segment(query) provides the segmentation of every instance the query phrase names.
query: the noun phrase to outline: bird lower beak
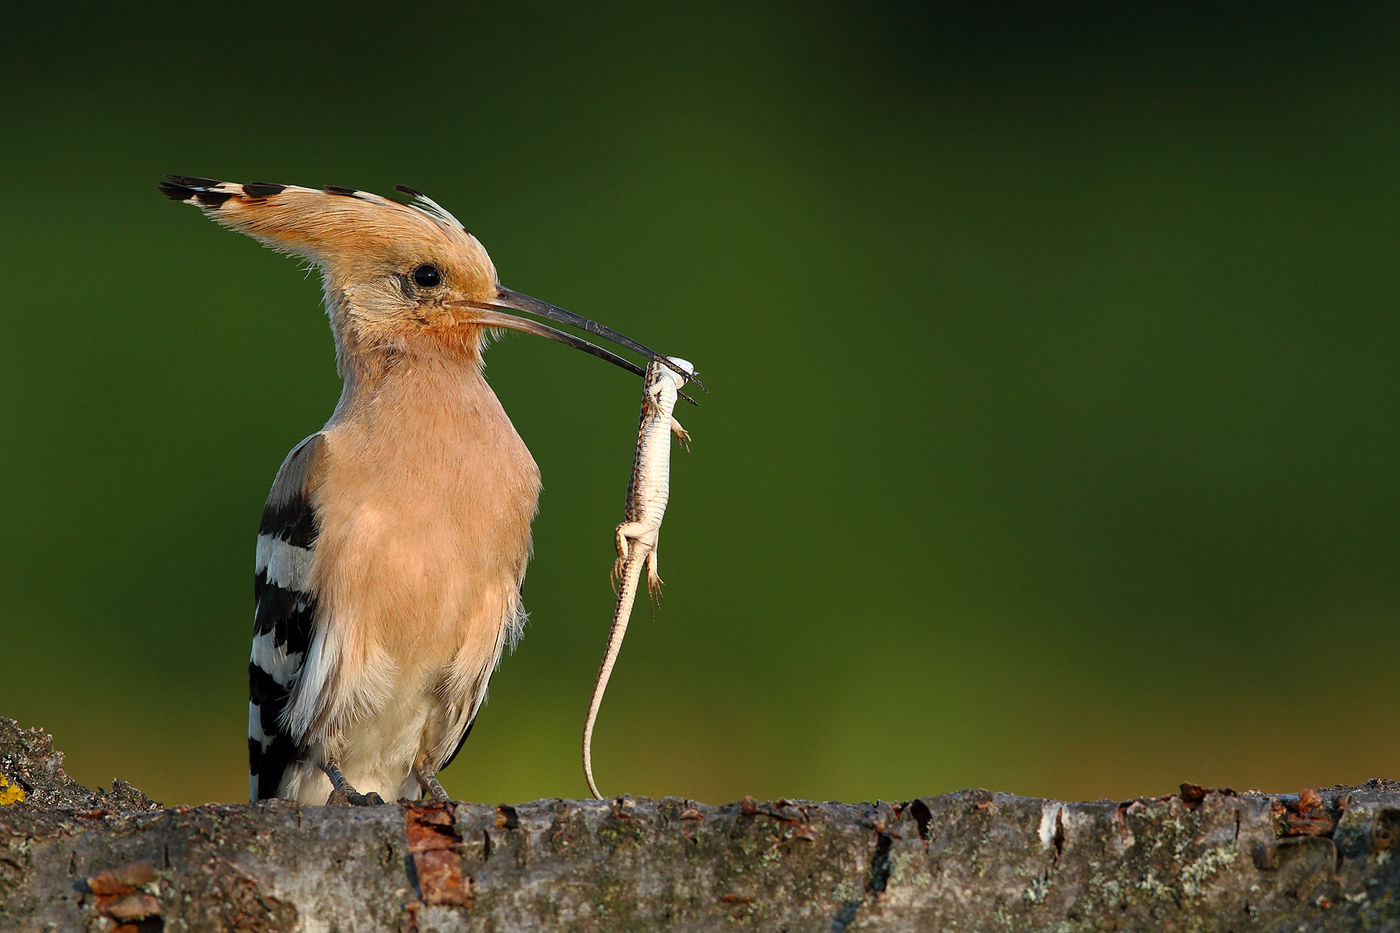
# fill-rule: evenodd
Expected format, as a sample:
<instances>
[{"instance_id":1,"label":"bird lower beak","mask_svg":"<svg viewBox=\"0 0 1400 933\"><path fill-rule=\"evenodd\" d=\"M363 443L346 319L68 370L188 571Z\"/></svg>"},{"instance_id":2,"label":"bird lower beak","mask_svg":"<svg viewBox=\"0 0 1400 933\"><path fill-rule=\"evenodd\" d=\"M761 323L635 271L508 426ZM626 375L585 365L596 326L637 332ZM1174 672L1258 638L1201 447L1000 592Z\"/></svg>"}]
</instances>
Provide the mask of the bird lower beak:
<instances>
[{"instance_id":1,"label":"bird lower beak","mask_svg":"<svg viewBox=\"0 0 1400 933\"><path fill-rule=\"evenodd\" d=\"M476 302L450 301L447 306L468 312L466 322L488 327L510 329L554 340L596 356L639 375L644 374L644 370L635 364L587 341L539 322L494 311Z\"/></svg>"},{"instance_id":2,"label":"bird lower beak","mask_svg":"<svg viewBox=\"0 0 1400 933\"><path fill-rule=\"evenodd\" d=\"M545 337L594 355L639 375L645 373L642 368L594 344L544 324L502 313L502 309L528 313L573 326L640 354L651 360L658 360L704 389L703 383L662 355L635 340L598 323L548 303L498 285L496 296L485 301L455 301L447 303L453 308L471 312L474 322L485 326L506 328Z\"/></svg>"}]
</instances>

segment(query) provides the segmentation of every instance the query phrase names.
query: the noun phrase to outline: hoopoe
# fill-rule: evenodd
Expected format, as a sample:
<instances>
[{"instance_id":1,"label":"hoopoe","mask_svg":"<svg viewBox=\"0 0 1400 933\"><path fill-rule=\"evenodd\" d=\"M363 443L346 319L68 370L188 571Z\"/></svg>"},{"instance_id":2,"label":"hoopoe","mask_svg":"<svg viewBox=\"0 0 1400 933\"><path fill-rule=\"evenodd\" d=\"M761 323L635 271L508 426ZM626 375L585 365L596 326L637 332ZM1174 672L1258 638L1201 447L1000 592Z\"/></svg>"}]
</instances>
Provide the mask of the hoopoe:
<instances>
[{"instance_id":1,"label":"hoopoe","mask_svg":"<svg viewBox=\"0 0 1400 933\"><path fill-rule=\"evenodd\" d=\"M481 352L489 328L510 328L558 340L641 374L641 368L576 336L505 312L522 311L576 326L655 360L660 354L599 324L500 286L493 263L480 243L446 209L402 185L408 204L344 187L313 188L169 176L158 187L168 197L200 207L210 218L318 266L344 390L326 426L294 446L276 475L258 530L255 572L255 623L250 665L249 746L251 800L281 796L309 803L373 803L428 794L448 798L435 774L455 757L473 725L504 647L520 637L525 616L520 599L540 487L539 468L483 377Z\"/></svg>"}]
</instances>

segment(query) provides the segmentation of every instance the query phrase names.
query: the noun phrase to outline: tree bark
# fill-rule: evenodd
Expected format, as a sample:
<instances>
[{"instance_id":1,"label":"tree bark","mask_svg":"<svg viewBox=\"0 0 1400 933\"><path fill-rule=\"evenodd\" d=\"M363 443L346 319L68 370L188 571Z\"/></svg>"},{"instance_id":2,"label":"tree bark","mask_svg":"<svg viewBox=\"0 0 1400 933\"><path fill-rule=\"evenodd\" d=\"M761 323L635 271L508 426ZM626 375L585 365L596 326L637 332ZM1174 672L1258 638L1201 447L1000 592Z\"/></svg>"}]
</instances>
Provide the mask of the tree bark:
<instances>
[{"instance_id":1,"label":"tree bark","mask_svg":"<svg viewBox=\"0 0 1400 933\"><path fill-rule=\"evenodd\" d=\"M740 802L712 807L681 799L545 800L516 805L405 803L365 808L303 806L283 801L164 809L121 781L109 792L86 790L67 776L50 736L0 719L0 930L499 931L551 929L700 931L734 929L805 931L964 930L1315 930L1400 928L1400 784L1388 780L1285 796L1183 785L1181 794L1119 802L1066 803L974 790L895 803Z\"/></svg>"}]
</instances>

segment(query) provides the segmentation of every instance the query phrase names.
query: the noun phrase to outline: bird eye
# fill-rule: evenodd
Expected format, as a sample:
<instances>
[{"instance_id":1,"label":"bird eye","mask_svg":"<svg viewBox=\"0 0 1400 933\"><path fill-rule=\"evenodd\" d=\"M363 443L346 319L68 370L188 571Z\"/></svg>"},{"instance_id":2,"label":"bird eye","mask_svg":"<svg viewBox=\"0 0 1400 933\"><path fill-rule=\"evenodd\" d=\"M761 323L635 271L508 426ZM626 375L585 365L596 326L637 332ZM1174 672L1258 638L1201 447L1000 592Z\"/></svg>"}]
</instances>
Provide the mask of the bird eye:
<instances>
[{"instance_id":1,"label":"bird eye","mask_svg":"<svg viewBox=\"0 0 1400 933\"><path fill-rule=\"evenodd\" d=\"M431 264L423 264L416 268L412 273L415 284L422 288L430 288L441 284L441 274L437 267Z\"/></svg>"}]
</instances>

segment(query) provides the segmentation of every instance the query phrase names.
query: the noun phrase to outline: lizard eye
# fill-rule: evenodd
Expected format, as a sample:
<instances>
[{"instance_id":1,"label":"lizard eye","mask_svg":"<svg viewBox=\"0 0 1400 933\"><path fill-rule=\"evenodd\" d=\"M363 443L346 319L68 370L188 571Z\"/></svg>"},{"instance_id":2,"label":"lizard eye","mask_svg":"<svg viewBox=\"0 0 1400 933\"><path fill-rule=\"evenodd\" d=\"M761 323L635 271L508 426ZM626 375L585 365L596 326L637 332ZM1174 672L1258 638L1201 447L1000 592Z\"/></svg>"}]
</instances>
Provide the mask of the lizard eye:
<instances>
[{"instance_id":1,"label":"lizard eye","mask_svg":"<svg viewBox=\"0 0 1400 933\"><path fill-rule=\"evenodd\" d=\"M435 265L429 264L422 264L411 273L415 284L422 288L430 288L441 284L441 273Z\"/></svg>"}]
</instances>

